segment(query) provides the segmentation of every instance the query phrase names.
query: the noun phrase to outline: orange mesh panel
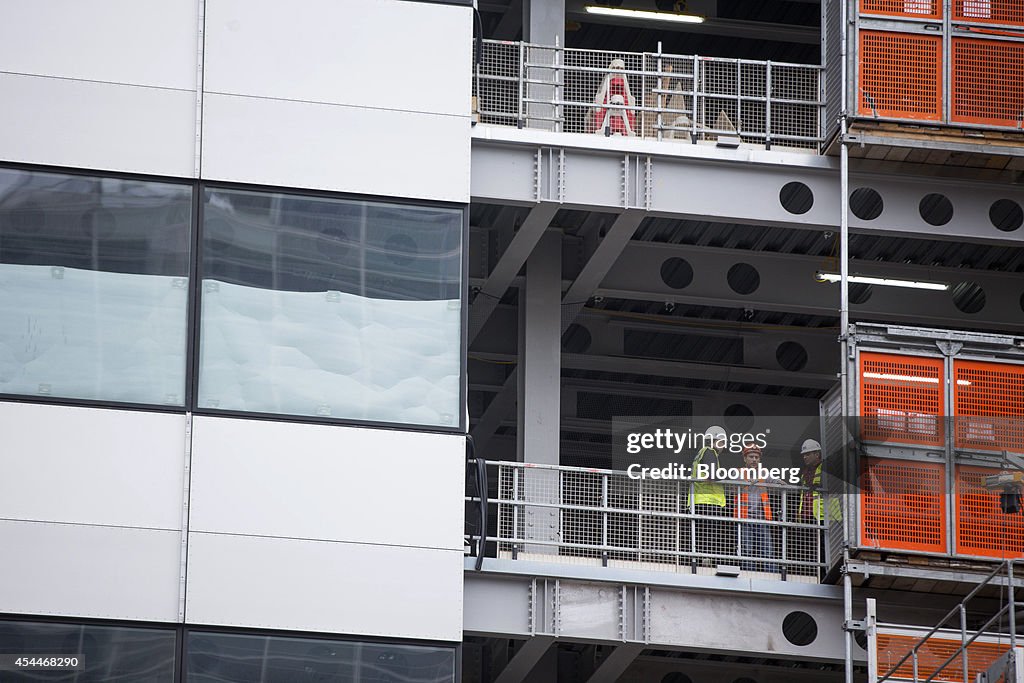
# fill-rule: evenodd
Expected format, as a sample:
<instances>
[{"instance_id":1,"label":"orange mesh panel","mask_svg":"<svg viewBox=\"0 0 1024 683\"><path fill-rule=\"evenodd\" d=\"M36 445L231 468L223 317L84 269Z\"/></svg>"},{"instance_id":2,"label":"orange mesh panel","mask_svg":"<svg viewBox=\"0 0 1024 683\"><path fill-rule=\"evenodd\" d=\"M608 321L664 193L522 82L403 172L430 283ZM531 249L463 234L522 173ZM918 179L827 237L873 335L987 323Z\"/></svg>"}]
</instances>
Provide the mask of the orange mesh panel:
<instances>
[{"instance_id":1,"label":"orange mesh panel","mask_svg":"<svg viewBox=\"0 0 1024 683\"><path fill-rule=\"evenodd\" d=\"M860 35L860 50L858 111L863 115L906 119L941 120L941 77L942 71L941 36L914 35L905 33L861 30Z\"/></svg>"},{"instance_id":2,"label":"orange mesh panel","mask_svg":"<svg viewBox=\"0 0 1024 683\"><path fill-rule=\"evenodd\" d=\"M999 493L986 490L983 484L984 477L998 474L997 470L976 467L958 466L956 470L956 515L957 535L956 550L957 554L976 555L1004 558L1024 556L1024 514L1005 514L1000 510Z\"/></svg>"},{"instance_id":3,"label":"orange mesh panel","mask_svg":"<svg viewBox=\"0 0 1024 683\"><path fill-rule=\"evenodd\" d=\"M968 38L952 38L952 99L951 120L956 122L1015 127L1024 117L1024 44L1010 42Z\"/></svg>"},{"instance_id":4,"label":"orange mesh panel","mask_svg":"<svg viewBox=\"0 0 1024 683\"><path fill-rule=\"evenodd\" d=\"M861 0L860 7L861 14L879 14L920 18L942 18L942 3L938 0Z\"/></svg>"},{"instance_id":5,"label":"orange mesh panel","mask_svg":"<svg viewBox=\"0 0 1024 683\"><path fill-rule=\"evenodd\" d=\"M863 546L887 549L901 549L943 553L946 549L946 530L944 493L945 473L944 466L936 463L872 458L865 458L862 482L861 509L861 537Z\"/></svg>"},{"instance_id":6,"label":"orange mesh panel","mask_svg":"<svg viewBox=\"0 0 1024 683\"><path fill-rule=\"evenodd\" d=\"M961 21L1024 25L1024 5L1018 0L953 0L953 18Z\"/></svg>"},{"instance_id":7,"label":"orange mesh panel","mask_svg":"<svg viewBox=\"0 0 1024 683\"><path fill-rule=\"evenodd\" d=\"M960 638L942 638L933 636L918 651L918 680L925 680L961 646ZM877 637L877 649L879 673L883 674L889 671L920 639L914 636L890 634L879 630ZM1009 649L1009 645L976 641L967 647L969 680L975 680L977 673L983 673L1004 653ZM963 683L962 666L962 657L958 656L932 680L938 681ZM912 658L908 658L897 670L892 679L913 680L913 667Z\"/></svg>"},{"instance_id":8,"label":"orange mesh panel","mask_svg":"<svg viewBox=\"0 0 1024 683\"><path fill-rule=\"evenodd\" d=\"M944 446L944 426L942 418L944 414L943 359L865 352L860 355L860 371L859 376L861 428L863 440L907 443L934 446Z\"/></svg>"},{"instance_id":9,"label":"orange mesh panel","mask_svg":"<svg viewBox=\"0 0 1024 683\"><path fill-rule=\"evenodd\" d=\"M955 386L954 399L955 429L955 443L958 448L997 451L1007 450L1018 453L1024 453L1024 366L990 362L955 360L954 365Z\"/></svg>"}]
</instances>

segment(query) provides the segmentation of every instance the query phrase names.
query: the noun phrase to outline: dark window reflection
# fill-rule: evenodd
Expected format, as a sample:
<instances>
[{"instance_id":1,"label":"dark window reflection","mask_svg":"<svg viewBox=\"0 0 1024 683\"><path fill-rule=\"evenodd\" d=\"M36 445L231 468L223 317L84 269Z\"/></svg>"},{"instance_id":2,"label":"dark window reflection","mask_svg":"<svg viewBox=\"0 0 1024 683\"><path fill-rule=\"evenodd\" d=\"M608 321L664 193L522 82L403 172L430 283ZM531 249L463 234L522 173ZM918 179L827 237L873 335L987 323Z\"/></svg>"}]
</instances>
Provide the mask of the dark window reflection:
<instances>
[{"instance_id":1,"label":"dark window reflection","mask_svg":"<svg viewBox=\"0 0 1024 683\"><path fill-rule=\"evenodd\" d=\"M177 405L184 403L187 293L192 193L188 185L0 169L0 393Z\"/></svg>"},{"instance_id":2,"label":"dark window reflection","mask_svg":"<svg viewBox=\"0 0 1024 683\"><path fill-rule=\"evenodd\" d=\"M302 638L272 637L206 633L190 633L187 642L187 681L199 683L290 683L294 681L385 683L446 683L454 681L455 653L453 648L344 642Z\"/></svg>"},{"instance_id":3,"label":"dark window reflection","mask_svg":"<svg viewBox=\"0 0 1024 683\"><path fill-rule=\"evenodd\" d=\"M132 682L171 683L176 680L176 633L171 630L129 628L48 623L0 622L0 654L82 656L84 666L76 671L3 672L0 678L3 682L42 681L62 681L80 683Z\"/></svg>"},{"instance_id":4,"label":"dark window reflection","mask_svg":"<svg viewBox=\"0 0 1024 683\"><path fill-rule=\"evenodd\" d=\"M309 415L412 424L457 426L459 412L462 216L461 210L234 190L207 190L204 200L202 275L203 283L199 407L282 414Z\"/></svg>"}]
</instances>

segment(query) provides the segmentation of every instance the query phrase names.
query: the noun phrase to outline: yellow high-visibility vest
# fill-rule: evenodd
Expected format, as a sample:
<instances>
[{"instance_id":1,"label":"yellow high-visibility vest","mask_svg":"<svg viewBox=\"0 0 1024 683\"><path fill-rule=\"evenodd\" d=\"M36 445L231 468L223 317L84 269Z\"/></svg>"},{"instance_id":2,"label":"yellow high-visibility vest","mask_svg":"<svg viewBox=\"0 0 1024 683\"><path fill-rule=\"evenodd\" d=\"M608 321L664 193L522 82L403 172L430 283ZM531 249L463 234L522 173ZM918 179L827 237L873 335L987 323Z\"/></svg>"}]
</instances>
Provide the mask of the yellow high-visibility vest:
<instances>
[{"instance_id":1,"label":"yellow high-visibility vest","mask_svg":"<svg viewBox=\"0 0 1024 683\"><path fill-rule=\"evenodd\" d=\"M699 505L703 504L714 505L722 508L726 507L726 497L724 487L719 483L712 481L705 480L701 481L695 481L693 486L694 496L694 505ZM713 449L708 447L703 447L698 453L693 462L694 469L701 462L706 451L710 453L714 456L714 463L716 467L720 464L717 452Z\"/></svg>"}]
</instances>

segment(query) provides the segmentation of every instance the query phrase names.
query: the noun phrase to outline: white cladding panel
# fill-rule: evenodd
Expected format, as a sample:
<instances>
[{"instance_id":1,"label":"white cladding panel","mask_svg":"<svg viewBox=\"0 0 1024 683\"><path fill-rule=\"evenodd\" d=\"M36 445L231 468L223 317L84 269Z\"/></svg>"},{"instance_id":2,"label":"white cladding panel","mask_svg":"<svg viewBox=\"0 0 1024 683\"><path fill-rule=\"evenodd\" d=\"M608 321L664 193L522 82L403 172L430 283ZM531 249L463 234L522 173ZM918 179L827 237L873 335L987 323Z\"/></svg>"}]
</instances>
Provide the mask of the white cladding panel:
<instances>
[{"instance_id":1,"label":"white cladding panel","mask_svg":"<svg viewBox=\"0 0 1024 683\"><path fill-rule=\"evenodd\" d=\"M396 0L298 0L288 3L286 12L278 0L207 0L204 90L211 93L232 94L466 116L470 108L472 8Z\"/></svg>"},{"instance_id":2,"label":"white cladding panel","mask_svg":"<svg viewBox=\"0 0 1024 683\"><path fill-rule=\"evenodd\" d=\"M197 63L198 25L196 0L23 0L0 0L0 69L8 72L170 88L195 90Z\"/></svg>"},{"instance_id":3,"label":"white cladding panel","mask_svg":"<svg viewBox=\"0 0 1024 683\"><path fill-rule=\"evenodd\" d=\"M0 160L184 177L194 177L195 125L195 93L186 91L0 73L0 101L7 105L0 108Z\"/></svg>"},{"instance_id":4,"label":"white cladding panel","mask_svg":"<svg viewBox=\"0 0 1024 683\"><path fill-rule=\"evenodd\" d=\"M0 457L3 474L0 478L0 518L175 530L181 530L185 452L185 417L181 415L14 403L0 403L0 434L4 435Z\"/></svg>"},{"instance_id":5,"label":"white cladding panel","mask_svg":"<svg viewBox=\"0 0 1024 683\"><path fill-rule=\"evenodd\" d=\"M469 197L470 118L249 97L208 94L204 98L202 175L208 179L466 203Z\"/></svg>"},{"instance_id":6,"label":"white cladding panel","mask_svg":"<svg viewBox=\"0 0 1024 683\"><path fill-rule=\"evenodd\" d=\"M189 530L195 531L439 548L462 551L463 545L465 436L208 417L195 417L193 425L192 476Z\"/></svg>"},{"instance_id":7,"label":"white cladding panel","mask_svg":"<svg viewBox=\"0 0 1024 683\"><path fill-rule=\"evenodd\" d=\"M197 533L190 533L186 619L192 623L454 641L462 641L463 554L458 552L343 543Z\"/></svg>"},{"instance_id":8,"label":"white cladding panel","mask_svg":"<svg viewBox=\"0 0 1024 683\"><path fill-rule=\"evenodd\" d=\"M3 541L3 560L0 564L0 602L3 612L154 621L178 621L181 532L111 527L0 520L0 537Z\"/></svg>"}]
</instances>

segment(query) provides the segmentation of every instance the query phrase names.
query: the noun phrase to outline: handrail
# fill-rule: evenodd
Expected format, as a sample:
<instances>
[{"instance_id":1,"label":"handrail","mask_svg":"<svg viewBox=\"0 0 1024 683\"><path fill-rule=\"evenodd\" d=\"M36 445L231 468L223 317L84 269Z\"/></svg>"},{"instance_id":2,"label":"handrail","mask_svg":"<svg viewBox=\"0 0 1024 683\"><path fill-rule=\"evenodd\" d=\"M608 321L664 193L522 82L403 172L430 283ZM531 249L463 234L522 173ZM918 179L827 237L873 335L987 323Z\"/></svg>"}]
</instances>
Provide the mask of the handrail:
<instances>
[{"instance_id":1,"label":"handrail","mask_svg":"<svg viewBox=\"0 0 1024 683\"><path fill-rule=\"evenodd\" d=\"M892 677L908 660L912 658L914 682L918 683L918 652L949 620L954 614L959 613L961 618L961 645L921 683L929 683L962 654L965 682L967 674L968 647L984 634L987 629L1006 613L1009 615L1010 635L1010 651L1016 647L1015 609L1019 606L1024 606L1024 603L1017 603L1014 597L1013 574L1014 560L1003 560L992 571L933 627L915 643L913 647L881 676L876 679L875 683L882 683ZM1001 573L1005 569L1007 574L1009 597L1007 603L968 639L966 635L966 605L982 589Z\"/></svg>"}]
</instances>

